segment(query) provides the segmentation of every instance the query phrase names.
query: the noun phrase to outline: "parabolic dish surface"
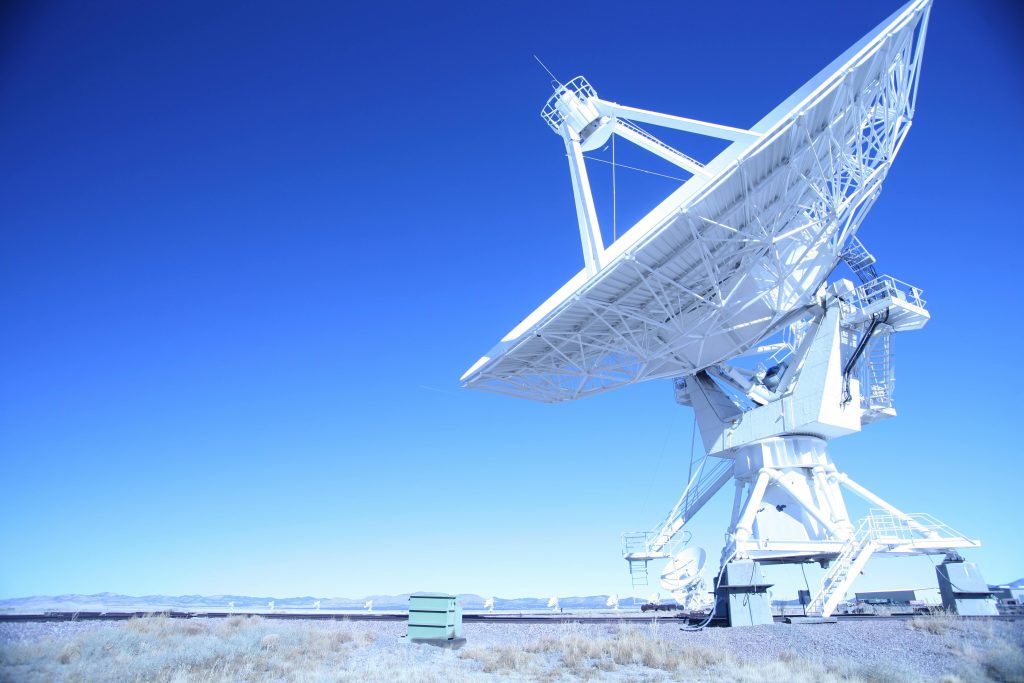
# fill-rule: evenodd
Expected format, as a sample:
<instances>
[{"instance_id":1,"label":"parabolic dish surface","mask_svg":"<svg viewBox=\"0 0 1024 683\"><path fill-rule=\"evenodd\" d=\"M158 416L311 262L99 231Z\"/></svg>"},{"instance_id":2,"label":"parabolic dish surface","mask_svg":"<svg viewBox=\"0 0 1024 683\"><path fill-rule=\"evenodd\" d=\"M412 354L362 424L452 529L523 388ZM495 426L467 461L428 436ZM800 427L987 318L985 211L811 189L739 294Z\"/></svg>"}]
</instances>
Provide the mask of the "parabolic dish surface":
<instances>
[{"instance_id":1,"label":"parabolic dish surface","mask_svg":"<svg viewBox=\"0 0 1024 683\"><path fill-rule=\"evenodd\" d=\"M781 328L812 301L878 195L883 180L911 125L930 0L914 0L900 9L750 129L761 136L750 142L734 142L706 166L710 178L692 177L605 250L605 266L589 278L582 270L530 315L462 376L463 386L549 402L570 400L643 380L688 375L741 354Z\"/></svg>"}]
</instances>

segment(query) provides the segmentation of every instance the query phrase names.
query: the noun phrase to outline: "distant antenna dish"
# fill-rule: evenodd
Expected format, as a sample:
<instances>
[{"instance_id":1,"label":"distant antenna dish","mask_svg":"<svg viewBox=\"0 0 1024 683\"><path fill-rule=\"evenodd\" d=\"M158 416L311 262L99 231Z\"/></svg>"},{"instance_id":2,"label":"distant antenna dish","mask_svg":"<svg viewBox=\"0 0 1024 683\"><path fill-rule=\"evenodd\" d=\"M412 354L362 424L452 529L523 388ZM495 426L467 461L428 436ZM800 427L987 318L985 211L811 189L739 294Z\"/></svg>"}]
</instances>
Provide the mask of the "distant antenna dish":
<instances>
[{"instance_id":1,"label":"distant antenna dish","mask_svg":"<svg viewBox=\"0 0 1024 683\"><path fill-rule=\"evenodd\" d=\"M654 604L656 605L660 603L660 593L654 592L648 596L647 601L650 604Z\"/></svg>"},{"instance_id":2,"label":"distant antenna dish","mask_svg":"<svg viewBox=\"0 0 1024 683\"><path fill-rule=\"evenodd\" d=\"M367 600L364 604L364 609L372 613L374 604L373 600Z\"/></svg>"},{"instance_id":3,"label":"distant antenna dish","mask_svg":"<svg viewBox=\"0 0 1024 683\"><path fill-rule=\"evenodd\" d=\"M275 601L269 601L267 606L270 611L273 612L275 608Z\"/></svg>"},{"instance_id":4,"label":"distant antenna dish","mask_svg":"<svg viewBox=\"0 0 1024 683\"><path fill-rule=\"evenodd\" d=\"M701 578L706 562L706 552L700 547L688 547L674 557L666 566L661 575L661 586L672 593L686 589Z\"/></svg>"},{"instance_id":5,"label":"distant antenna dish","mask_svg":"<svg viewBox=\"0 0 1024 683\"><path fill-rule=\"evenodd\" d=\"M606 606L614 609L615 610L619 610L619 604L620 600L618 594L613 594L608 596L606 603Z\"/></svg>"},{"instance_id":6,"label":"distant antenna dish","mask_svg":"<svg viewBox=\"0 0 1024 683\"><path fill-rule=\"evenodd\" d=\"M321 606L321 601L317 599L314 603L314 609L318 611L320 610Z\"/></svg>"},{"instance_id":7,"label":"distant antenna dish","mask_svg":"<svg viewBox=\"0 0 1024 683\"><path fill-rule=\"evenodd\" d=\"M558 597L552 596L547 603L547 607L552 608L554 612L560 610L560 602Z\"/></svg>"},{"instance_id":8,"label":"distant antenna dish","mask_svg":"<svg viewBox=\"0 0 1024 683\"><path fill-rule=\"evenodd\" d=\"M229 611L233 613L235 608L235 602L231 600L228 604Z\"/></svg>"},{"instance_id":9,"label":"distant antenna dish","mask_svg":"<svg viewBox=\"0 0 1024 683\"><path fill-rule=\"evenodd\" d=\"M495 597L488 597L484 602L484 608L489 611L493 612L495 607Z\"/></svg>"}]
</instances>

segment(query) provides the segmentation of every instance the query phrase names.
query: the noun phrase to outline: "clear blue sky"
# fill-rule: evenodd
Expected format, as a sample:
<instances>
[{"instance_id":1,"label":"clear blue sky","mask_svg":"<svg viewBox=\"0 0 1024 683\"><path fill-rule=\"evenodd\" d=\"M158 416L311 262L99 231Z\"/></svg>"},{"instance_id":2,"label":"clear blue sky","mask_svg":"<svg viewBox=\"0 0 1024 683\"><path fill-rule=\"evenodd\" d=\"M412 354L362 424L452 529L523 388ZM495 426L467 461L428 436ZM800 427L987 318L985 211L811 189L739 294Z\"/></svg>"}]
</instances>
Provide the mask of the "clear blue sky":
<instances>
[{"instance_id":1,"label":"clear blue sky","mask_svg":"<svg viewBox=\"0 0 1024 683\"><path fill-rule=\"evenodd\" d=\"M29 3L6 9L0 24L0 465L0 596L92 592L355 596L429 589L509 596L630 592L618 533L655 525L684 487L692 414L674 404L668 383L655 382L556 407L459 390L457 377L493 343L583 265L562 144L537 115L550 90L534 52L563 79L583 72L609 100L732 125L749 126L899 6L892 0L845 3L804 0L790 3L588 3L580 13L549 3L479 3L445 7L373 3ZM1019 160L1024 157L1020 10L1007 3L937 0L928 37L916 123L861 234L886 271L924 289L934 318L925 330L897 338L898 418L833 443L832 455L852 476L909 511L927 511L986 544L971 555L991 583L1024 576L1020 531L1019 395L1014 346L1020 337ZM859 588L935 582L927 559L873 562ZM620 227L666 191L622 172L620 180ZM717 559L728 515L715 503L693 522L697 537ZM594 167L593 181L607 209L608 171Z\"/></svg>"}]
</instances>

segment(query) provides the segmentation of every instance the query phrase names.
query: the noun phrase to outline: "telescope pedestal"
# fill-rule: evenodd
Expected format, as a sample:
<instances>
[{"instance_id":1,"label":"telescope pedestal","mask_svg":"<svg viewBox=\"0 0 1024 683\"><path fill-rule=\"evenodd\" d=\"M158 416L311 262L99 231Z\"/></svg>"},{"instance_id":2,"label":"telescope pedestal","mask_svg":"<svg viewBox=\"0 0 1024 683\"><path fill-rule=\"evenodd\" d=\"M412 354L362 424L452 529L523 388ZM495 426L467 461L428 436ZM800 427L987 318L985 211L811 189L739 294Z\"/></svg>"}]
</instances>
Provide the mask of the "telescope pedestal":
<instances>
[{"instance_id":1,"label":"telescope pedestal","mask_svg":"<svg viewBox=\"0 0 1024 683\"><path fill-rule=\"evenodd\" d=\"M726 550L738 558L769 559L780 557L802 557L819 553L828 554L837 552L839 546L849 539L853 529L839 485L842 476L828 456L826 440L806 435L785 435L766 439L739 448L735 453L734 476L737 483L730 531L732 548Z\"/></svg>"}]
</instances>

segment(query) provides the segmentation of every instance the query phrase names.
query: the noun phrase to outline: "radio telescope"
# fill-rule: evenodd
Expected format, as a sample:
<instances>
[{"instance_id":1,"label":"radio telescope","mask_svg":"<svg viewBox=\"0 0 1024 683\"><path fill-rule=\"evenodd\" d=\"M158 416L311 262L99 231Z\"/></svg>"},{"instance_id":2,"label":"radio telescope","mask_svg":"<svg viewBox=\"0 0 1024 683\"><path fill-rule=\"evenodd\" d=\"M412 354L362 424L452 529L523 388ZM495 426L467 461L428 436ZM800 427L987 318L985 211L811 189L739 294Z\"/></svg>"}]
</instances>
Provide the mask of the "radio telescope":
<instances>
[{"instance_id":1,"label":"radio telescope","mask_svg":"<svg viewBox=\"0 0 1024 683\"><path fill-rule=\"evenodd\" d=\"M488 610L489 612L493 612L495 607L495 597L488 597L484 602L484 608Z\"/></svg>"},{"instance_id":2,"label":"radio telescope","mask_svg":"<svg viewBox=\"0 0 1024 683\"><path fill-rule=\"evenodd\" d=\"M661 574L661 586L670 592L677 603L686 609L695 610L703 603L703 584L702 577L706 561L706 554L703 549L696 547L687 547L673 557L665 566Z\"/></svg>"},{"instance_id":3,"label":"radio telescope","mask_svg":"<svg viewBox=\"0 0 1024 683\"><path fill-rule=\"evenodd\" d=\"M560 600L556 595L548 599L547 607L552 609L554 611L560 611Z\"/></svg>"},{"instance_id":4,"label":"radio telescope","mask_svg":"<svg viewBox=\"0 0 1024 683\"><path fill-rule=\"evenodd\" d=\"M618 594L609 595L606 601L606 606L618 611L620 600Z\"/></svg>"},{"instance_id":5,"label":"radio telescope","mask_svg":"<svg viewBox=\"0 0 1024 683\"><path fill-rule=\"evenodd\" d=\"M369 612L372 612L374 603L373 600L366 600L363 607Z\"/></svg>"},{"instance_id":6,"label":"radio telescope","mask_svg":"<svg viewBox=\"0 0 1024 683\"><path fill-rule=\"evenodd\" d=\"M831 565L808 613L829 616L871 555L945 554L946 580L961 611L977 593L958 592L951 577L977 573L956 551L981 545L927 515L905 513L852 479L831 460L827 442L894 415L894 334L923 328L930 318L920 289L878 272L874 258L857 235L912 124L931 0L911 0L752 127L737 128L631 107L603 99L582 75L556 86L540 115L566 146L585 266L462 375L462 386L545 402L570 401L646 380L671 379L677 402L694 410L706 455L666 520L651 531L626 535L626 553L635 586L646 584L648 562L672 558L683 528L727 482L734 482L734 499L716 592L733 625L771 620L759 564L815 561ZM583 153L600 149L615 134L688 173L681 185L611 244L604 245ZM640 124L722 139L730 145L704 164L658 139ZM843 491L867 501L872 513L860 520L850 519ZM833 275L843 262L858 282Z\"/></svg>"}]
</instances>

